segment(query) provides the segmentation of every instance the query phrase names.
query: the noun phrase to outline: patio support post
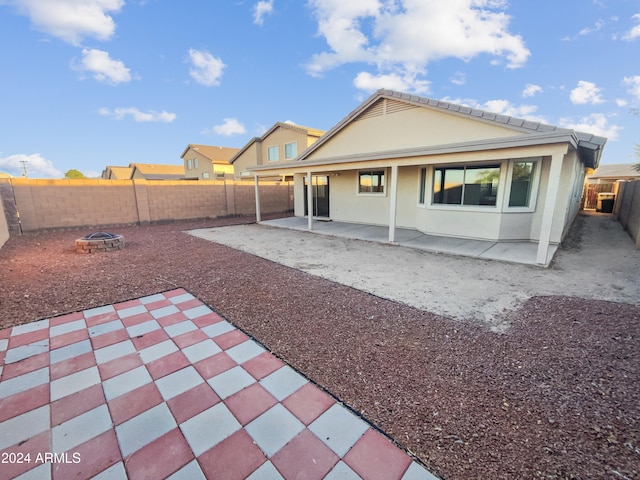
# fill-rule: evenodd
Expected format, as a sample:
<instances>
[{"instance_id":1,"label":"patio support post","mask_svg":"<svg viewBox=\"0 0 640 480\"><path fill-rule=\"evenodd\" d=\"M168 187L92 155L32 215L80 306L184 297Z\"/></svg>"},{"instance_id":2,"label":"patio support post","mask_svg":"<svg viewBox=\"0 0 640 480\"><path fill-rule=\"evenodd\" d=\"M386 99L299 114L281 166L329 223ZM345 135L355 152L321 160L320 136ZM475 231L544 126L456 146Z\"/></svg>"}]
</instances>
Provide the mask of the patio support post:
<instances>
[{"instance_id":1,"label":"patio support post","mask_svg":"<svg viewBox=\"0 0 640 480\"><path fill-rule=\"evenodd\" d=\"M547 261L552 230L553 224L553 219L556 209L560 179L565 152L552 153L548 182L540 232L536 261L540 265L546 265Z\"/></svg>"},{"instance_id":2,"label":"patio support post","mask_svg":"<svg viewBox=\"0 0 640 480\"><path fill-rule=\"evenodd\" d=\"M312 177L312 172L308 170L307 175L307 193L306 191L307 198L307 202L308 226L308 230L313 230L313 200Z\"/></svg>"},{"instance_id":3,"label":"patio support post","mask_svg":"<svg viewBox=\"0 0 640 480\"><path fill-rule=\"evenodd\" d=\"M398 173L398 165L392 165L391 168L390 199L389 214L389 242L393 243L395 240L396 220L397 210L397 195Z\"/></svg>"},{"instance_id":4,"label":"patio support post","mask_svg":"<svg viewBox=\"0 0 640 480\"><path fill-rule=\"evenodd\" d=\"M254 177L255 198L256 206L256 219L257 223L261 222L260 196L259 191L259 178L258 174L255 174Z\"/></svg>"}]
</instances>

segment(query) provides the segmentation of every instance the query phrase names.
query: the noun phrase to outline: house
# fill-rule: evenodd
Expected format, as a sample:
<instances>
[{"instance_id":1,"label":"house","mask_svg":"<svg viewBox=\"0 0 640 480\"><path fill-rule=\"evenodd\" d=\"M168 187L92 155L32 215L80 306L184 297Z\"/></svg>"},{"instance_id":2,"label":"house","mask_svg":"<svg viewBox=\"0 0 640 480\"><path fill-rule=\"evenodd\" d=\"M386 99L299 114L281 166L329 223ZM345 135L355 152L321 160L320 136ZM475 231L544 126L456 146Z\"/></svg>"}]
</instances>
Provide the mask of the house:
<instances>
[{"instance_id":1,"label":"house","mask_svg":"<svg viewBox=\"0 0 640 480\"><path fill-rule=\"evenodd\" d=\"M113 180L125 180L130 179L133 172L133 167L111 166L107 166L102 172L101 177L102 179Z\"/></svg>"},{"instance_id":2,"label":"house","mask_svg":"<svg viewBox=\"0 0 640 480\"><path fill-rule=\"evenodd\" d=\"M229 160L237 153L239 149L226 147L195 144L189 144L184 151L181 156L184 162L185 178L190 179L210 180L221 179L232 176L234 169Z\"/></svg>"},{"instance_id":3,"label":"house","mask_svg":"<svg viewBox=\"0 0 640 480\"><path fill-rule=\"evenodd\" d=\"M252 178L252 173L247 169L257 165L273 165L277 163L294 159L297 155L315 142L323 135L324 131L298 125L288 122L277 122L260 137L254 137L231 158L230 162L233 166L235 179Z\"/></svg>"},{"instance_id":4,"label":"house","mask_svg":"<svg viewBox=\"0 0 640 480\"><path fill-rule=\"evenodd\" d=\"M132 163L128 166L132 168L131 179L162 180L179 180L184 179L185 174L183 165L153 164Z\"/></svg>"},{"instance_id":5,"label":"house","mask_svg":"<svg viewBox=\"0 0 640 480\"><path fill-rule=\"evenodd\" d=\"M606 142L603 137L389 90L380 90L371 96L292 161L262 164L248 169L255 175L257 216L260 216L259 181L263 176L294 175L295 216L308 217L308 228L312 230L315 218L383 226L388 227L388 242L395 242L396 228L402 227L433 235L505 242L532 242L536 244L536 264L547 265L578 212L586 168L597 168Z\"/></svg>"}]
</instances>

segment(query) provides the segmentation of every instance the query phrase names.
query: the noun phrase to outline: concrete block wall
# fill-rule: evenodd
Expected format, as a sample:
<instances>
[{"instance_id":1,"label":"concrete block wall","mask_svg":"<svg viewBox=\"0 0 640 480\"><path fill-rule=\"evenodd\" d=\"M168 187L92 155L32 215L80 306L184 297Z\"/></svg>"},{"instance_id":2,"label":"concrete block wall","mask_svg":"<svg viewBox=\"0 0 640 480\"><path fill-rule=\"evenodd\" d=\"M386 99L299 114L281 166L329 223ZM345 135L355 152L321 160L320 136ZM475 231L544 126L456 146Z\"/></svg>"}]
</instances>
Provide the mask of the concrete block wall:
<instances>
[{"instance_id":1,"label":"concrete block wall","mask_svg":"<svg viewBox=\"0 0 640 480\"><path fill-rule=\"evenodd\" d=\"M634 181L630 182L621 182L619 188L614 213L621 224L630 235L634 241L636 248L640 248L640 181Z\"/></svg>"},{"instance_id":2,"label":"concrete block wall","mask_svg":"<svg viewBox=\"0 0 640 480\"><path fill-rule=\"evenodd\" d=\"M105 180L99 179L75 180L68 179L58 180L13 178L8 181L0 182L0 193L9 200L4 201L4 223L0 223L0 242L5 230L14 233L8 220L20 218L17 233L62 228L89 227L129 224L145 224L164 221L217 217L231 215L255 215L255 197L254 182L225 180L200 181ZM284 212L293 209L292 193L294 189L289 182L260 182L261 212L268 213ZM15 213L11 214L8 204L14 204ZM2 226L8 222L8 228Z\"/></svg>"}]
</instances>

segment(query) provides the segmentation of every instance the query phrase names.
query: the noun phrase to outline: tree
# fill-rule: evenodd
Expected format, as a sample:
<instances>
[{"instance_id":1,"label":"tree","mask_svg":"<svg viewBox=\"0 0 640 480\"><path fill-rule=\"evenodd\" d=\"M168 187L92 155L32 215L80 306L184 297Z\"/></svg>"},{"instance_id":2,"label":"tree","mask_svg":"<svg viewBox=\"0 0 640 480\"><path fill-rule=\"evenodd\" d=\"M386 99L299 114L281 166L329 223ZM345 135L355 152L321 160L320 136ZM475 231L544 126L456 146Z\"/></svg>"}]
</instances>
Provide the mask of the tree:
<instances>
[{"instance_id":1,"label":"tree","mask_svg":"<svg viewBox=\"0 0 640 480\"><path fill-rule=\"evenodd\" d=\"M636 171L640 172L640 144L635 144L635 155L638 160L633 166L633 167Z\"/></svg>"},{"instance_id":2,"label":"tree","mask_svg":"<svg viewBox=\"0 0 640 480\"><path fill-rule=\"evenodd\" d=\"M83 179L87 177L83 174L83 173L78 170L74 169L70 169L65 173L64 178L71 179Z\"/></svg>"}]
</instances>

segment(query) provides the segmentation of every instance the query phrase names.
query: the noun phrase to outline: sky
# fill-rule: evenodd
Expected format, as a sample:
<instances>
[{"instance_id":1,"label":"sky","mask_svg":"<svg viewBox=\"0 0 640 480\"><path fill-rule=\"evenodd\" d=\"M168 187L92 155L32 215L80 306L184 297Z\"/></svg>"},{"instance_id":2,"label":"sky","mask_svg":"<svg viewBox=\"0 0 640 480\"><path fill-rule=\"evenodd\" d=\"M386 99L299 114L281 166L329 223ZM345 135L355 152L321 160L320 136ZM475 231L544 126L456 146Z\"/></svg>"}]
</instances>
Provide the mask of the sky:
<instances>
[{"instance_id":1,"label":"sky","mask_svg":"<svg viewBox=\"0 0 640 480\"><path fill-rule=\"evenodd\" d=\"M244 0L0 0L0 172L33 178L62 178L70 168L96 178L106 166L125 166L131 163L182 164L181 154L190 143L240 148L278 122L290 122L327 131L379 88L387 88L608 137L601 164L635 162L634 145L640 142L640 0Z\"/></svg>"}]
</instances>

